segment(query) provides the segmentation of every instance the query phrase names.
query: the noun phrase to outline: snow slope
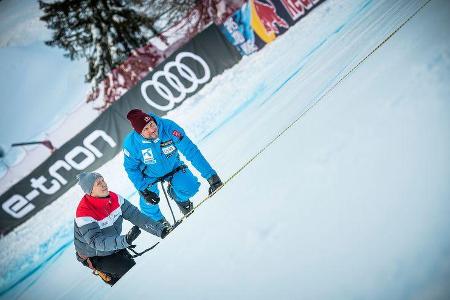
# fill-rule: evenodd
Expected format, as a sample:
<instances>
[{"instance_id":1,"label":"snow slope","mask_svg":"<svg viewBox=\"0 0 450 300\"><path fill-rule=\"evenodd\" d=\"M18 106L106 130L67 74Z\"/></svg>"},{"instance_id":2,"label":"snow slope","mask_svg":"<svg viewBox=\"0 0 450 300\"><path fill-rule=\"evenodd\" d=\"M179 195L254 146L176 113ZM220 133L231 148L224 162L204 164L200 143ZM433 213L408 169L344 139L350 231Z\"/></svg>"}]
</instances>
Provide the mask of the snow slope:
<instances>
[{"instance_id":1,"label":"snow slope","mask_svg":"<svg viewBox=\"0 0 450 300\"><path fill-rule=\"evenodd\" d=\"M450 103L450 2L443 0L431 0L417 15L330 92L325 92L427 1L342 1L328 0L277 41L222 75L168 116L186 128L224 180L236 174L221 191L199 208L192 217L150 253L137 259L137 265L113 288L106 287L75 260L71 240L72 213L82 192L76 187L1 241L2 298L35 299L59 298L70 299L96 298L100 299L143 298L174 299L448 299L450 291L446 285L450 278L450 203L450 159L449 155ZM136 202L136 196L121 167L122 157L118 156L100 169L112 189ZM324 97L240 172L236 172L326 93ZM140 251L157 239L143 233L137 241ZM193 201L197 203L206 195L207 184Z\"/></svg>"},{"instance_id":2,"label":"snow slope","mask_svg":"<svg viewBox=\"0 0 450 300\"><path fill-rule=\"evenodd\" d=\"M60 49L47 47L43 42L51 38L51 33L39 19L41 12L37 1L11 0L2 0L0 4L0 91L0 110L2 117L0 121L0 146L5 152L5 157L0 160L0 193L4 192L19 180L25 176L49 156L51 151L41 145L37 146L18 147L10 148L11 143L27 142L46 139L50 139L57 149L99 115L98 111L93 110L93 103L86 104L85 99L90 86L84 83L84 75L87 69L87 64L82 61L71 61L63 56L64 52ZM73 115L76 111L78 120L73 120Z\"/></svg>"},{"instance_id":3,"label":"snow slope","mask_svg":"<svg viewBox=\"0 0 450 300\"><path fill-rule=\"evenodd\" d=\"M19 1L3 0L0 4L0 72L1 76L0 85L2 91L0 108L3 117L0 121L1 128L15 127L7 131L2 131L1 144L6 146L14 142L21 142L34 138L54 124L58 122L60 117L83 101L89 86L84 84L84 75L88 66L83 62L72 62L68 59L63 57L63 51L56 48L50 48L43 43L52 36L43 22L38 19L41 14L37 1ZM41 113L37 114L34 110L25 108L36 108L38 104ZM28 121L18 122L24 119Z\"/></svg>"}]
</instances>

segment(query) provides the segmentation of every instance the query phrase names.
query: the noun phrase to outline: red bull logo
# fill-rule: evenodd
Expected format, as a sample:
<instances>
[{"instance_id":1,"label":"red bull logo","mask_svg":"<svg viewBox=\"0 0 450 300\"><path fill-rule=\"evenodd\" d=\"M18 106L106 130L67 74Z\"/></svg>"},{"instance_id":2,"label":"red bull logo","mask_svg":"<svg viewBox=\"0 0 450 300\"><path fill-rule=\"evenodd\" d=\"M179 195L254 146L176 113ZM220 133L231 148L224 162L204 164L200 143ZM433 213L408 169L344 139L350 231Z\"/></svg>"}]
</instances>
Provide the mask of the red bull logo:
<instances>
[{"instance_id":1,"label":"red bull logo","mask_svg":"<svg viewBox=\"0 0 450 300\"><path fill-rule=\"evenodd\" d=\"M236 36L239 28L242 43L239 44L240 49L246 54L252 53L254 48L261 49L266 44L270 43L275 40L277 36L281 35L321 3L326 0L248 0L241 8L238 12L233 15L233 20L229 23L234 22L236 28L228 28L231 26L225 23L226 31L231 35L231 39L234 44L238 40ZM248 41L253 45L253 49L246 51L242 50L243 41Z\"/></svg>"},{"instance_id":2,"label":"red bull logo","mask_svg":"<svg viewBox=\"0 0 450 300\"><path fill-rule=\"evenodd\" d=\"M310 10L321 1L319 0L281 0L281 2L293 20L295 21L306 14L308 10Z\"/></svg>"},{"instance_id":3,"label":"red bull logo","mask_svg":"<svg viewBox=\"0 0 450 300\"><path fill-rule=\"evenodd\" d=\"M254 0L253 2L256 13L260 20L266 31L269 35L273 34L280 35L279 27L289 28L288 23L282 18L278 15L274 4L269 0L265 0L268 2L266 3L258 0Z\"/></svg>"}]
</instances>

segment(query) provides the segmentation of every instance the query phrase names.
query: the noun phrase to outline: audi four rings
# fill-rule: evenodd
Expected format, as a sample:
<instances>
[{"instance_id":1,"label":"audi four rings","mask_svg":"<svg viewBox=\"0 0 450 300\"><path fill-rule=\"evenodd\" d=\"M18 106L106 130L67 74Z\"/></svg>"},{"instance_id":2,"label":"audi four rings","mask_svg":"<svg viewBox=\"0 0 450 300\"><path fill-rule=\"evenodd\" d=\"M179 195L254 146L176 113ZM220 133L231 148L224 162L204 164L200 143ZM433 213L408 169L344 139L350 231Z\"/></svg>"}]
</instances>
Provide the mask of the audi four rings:
<instances>
[{"instance_id":1,"label":"audi four rings","mask_svg":"<svg viewBox=\"0 0 450 300\"><path fill-rule=\"evenodd\" d=\"M146 102L157 109L163 111L169 111L178 103L182 102L185 98L187 94L196 91L199 85L207 82L211 78L211 74L208 64L199 56L190 52L180 52L173 61L166 63L163 70L159 70L153 74L151 79L144 81L141 86L141 93ZM200 64L203 68L204 74L201 78L187 65L182 62L181 60L191 58ZM147 93L147 88L152 86L157 93L168 102L165 106L154 102ZM175 67L181 77L191 84L186 87L176 75L170 71ZM159 81L161 77L165 78L170 87ZM180 94L175 97L173 90L174 90Z\"/></svg>"}]
</instances>

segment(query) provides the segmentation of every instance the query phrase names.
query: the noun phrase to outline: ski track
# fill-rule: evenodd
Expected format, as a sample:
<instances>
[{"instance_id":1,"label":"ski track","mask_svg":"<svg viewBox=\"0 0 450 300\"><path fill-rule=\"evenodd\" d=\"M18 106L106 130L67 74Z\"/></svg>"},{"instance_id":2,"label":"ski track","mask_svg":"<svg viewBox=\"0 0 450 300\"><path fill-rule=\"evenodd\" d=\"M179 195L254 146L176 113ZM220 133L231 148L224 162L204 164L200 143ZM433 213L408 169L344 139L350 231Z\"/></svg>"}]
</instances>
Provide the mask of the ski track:
<instances>
[{"instance_id":1,"label":"ski track","mask_svg":"<svg viewBox=\"0 0 450 300\"><path fill-rule=\"evenodd\" d=\"M305 89L307 92L294 111L287 115L285 121L261 138L258 144L236 160L242 163L260 148L281 129L322 95L352 67L425 1L378 1L369 0L351 4L328 0L276 41L255 55L244 58L240 64L216 78L195 96L186 100L183 106L169 113L168 117L179 121L199 144L207 143L217 133L222 130L243 113L253 109L254 114L262 113L267 106L274 101L280 102L275 110L282 111L292 99L277 99L278 94L287 89ZM79 199L80 193L75 186L65 195L0 241L0 246L3 250L0 259L2 266L0 288L0 296L6 296L9 292L18 298L39 281L40 277L50 265L55 263L73 245L72 218L73 210L76 204L73 199ZM264 58L273 58L282 47L283 43L290 47L288 39L297 34L302 34L302 27L318 29L317 38L307 39L308 49L299 47L304 53L298 57L285 60L287 64L268 80L254 80L239 92L243 95L222 106L225 100L219 101L224 90L240 84L232 79L236 72L251 72L253 65L264 66ZM319 151L317 157L318 163L325 164L332 153L337 153L344 144L345 136L336 136L335 148ZM136 204L138 196L129 183L114 185L114 190L124 195ZM66 211L51 227L39 226L35 229L29 225L42 223L48 216L55 217L55 211ZM121 166L121 153L109 163L99 169L101 173ZM327 21L319 19L336 13L334 28L313 26ZM262 230L258 235L267 238L279 229ZM40 229L44 230L23 247L18 246ZM210 106L198 104L207 96L212 94ZM193 116L200 116L199 120L194 120L185 113L194 110ZM323 72L329 76L313 82ZM224 80L232 83L226 87L219 87ZM16 247L21 250L11 255ZM45 237L45 242L35 243ZM281 63L283 59L279 58L275 63ZM235 91L230 93L236 97ZM120 174L126 176L121 169ZM50 232L50 237L44 236ZM308 84L313 86L306 89Z\"/></svg>"},{"instance_id":2,"label":"ski track","mask_svg":"<svg viewBox=\"0 0 450 300\"><path fill-rule=\"evenodd\" d=\"M272 92L273 85L266 85L264 90L255 89L248 99L245 100L226 117L223 121L198 139L202 142L247 109L253 104L259 100L259 106L262 106L274 96L303 70L305 66L316 53L334 37L346 28L352 21L370 8L373 0L366 0L361 4L359 8L355 11L341 24L336 27L330 34L315 45L302 57L295 71L288 76L281 84L277 84ZM23 272L12 271L12 274L7 272L2 278L16 278L14 283L5 290L0 288L0 296L16 286L45 266L55 254L70 247L73 239L72 219L67 221L64 227L60 227L56 233L51 236L48 240L39 245L40 252L45 252L35 261L33 252L13 263L11 268L15 269L17 267L31 262L32 265L37 264L37 266ZM322 88L321 93L325 90L326 86L330 86L331 84L347 66L347 64L331 81ZM55 250L48 252L48 246L52 241L56 241ZM137 194L134 192L127 197L129 198ZM289 32L280 38L286 38ZM269 96L263 96L269 93ZM306 19L299 23L303 23ZM251 60L251 57L246 58ZM215 79L216 83L219 80ZM20 278L17 278L19 274Z\"/></svg>"}]
</instances>

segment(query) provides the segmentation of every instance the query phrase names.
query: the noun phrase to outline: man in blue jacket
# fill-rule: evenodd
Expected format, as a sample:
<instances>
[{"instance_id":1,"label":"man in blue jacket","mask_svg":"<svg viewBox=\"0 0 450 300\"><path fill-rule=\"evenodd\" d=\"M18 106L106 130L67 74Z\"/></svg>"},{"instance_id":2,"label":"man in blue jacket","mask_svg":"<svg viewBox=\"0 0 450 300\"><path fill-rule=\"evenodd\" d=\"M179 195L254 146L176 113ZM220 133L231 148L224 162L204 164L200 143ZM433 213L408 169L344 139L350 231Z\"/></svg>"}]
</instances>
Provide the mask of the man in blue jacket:
<instances>
[{"instance_id":1,"label":"man in blue jacket","mask_svg":"<svg viewBox=\"0 0 450 300\"><path fill-rule=\"evenodd\" d=\"M162 214L158 204L160 199L157 184L158 179L169 174L166 179L169 183L168 193L175 201L183 214L187 214L194 208L190 199L198 192L200 185L198 180L180 159L178 150L183 154L210 184L209 193L211 194L222 185L220 178L201 153L197 147L186 135L183 129L173 121L161 118L152 113L147 114L137 108L128 112L127 117L134 130L127 135L123 144L124 160L124 166L128 176L140 194L140 207L143 213L149 216L156 221L169 225Z\"/></svg>"}]
</instances>

